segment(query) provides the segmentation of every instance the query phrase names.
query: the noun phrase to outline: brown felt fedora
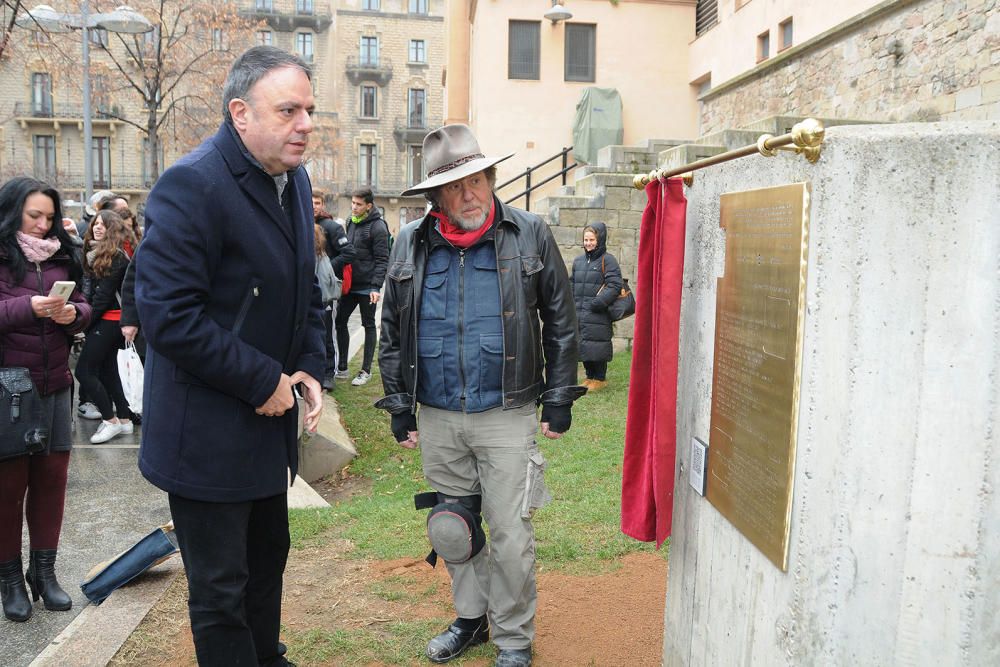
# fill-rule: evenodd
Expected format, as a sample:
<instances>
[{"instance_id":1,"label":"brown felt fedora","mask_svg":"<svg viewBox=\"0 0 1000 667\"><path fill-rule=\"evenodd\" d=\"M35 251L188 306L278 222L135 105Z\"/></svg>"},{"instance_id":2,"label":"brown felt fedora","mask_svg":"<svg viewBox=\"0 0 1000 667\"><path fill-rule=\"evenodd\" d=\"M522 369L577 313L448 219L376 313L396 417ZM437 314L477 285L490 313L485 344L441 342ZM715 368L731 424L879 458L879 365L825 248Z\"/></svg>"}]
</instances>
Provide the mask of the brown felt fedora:
<instances>
[{"instance_id":1,"label":"brown felt fedora","mask_svg":"<svg viewBox=\"0 0 1000 667\"><path fill-rule=\"evenodd\" d=\"M425 180L402 192L401 196L416 195L476 173L511 157L514 153L501 156L489 157L484 156L474 135L469 127L463 124L454 124L441 127L427 134L424 139L422 152L428 176Z\"/></svg>"}]
</instances>

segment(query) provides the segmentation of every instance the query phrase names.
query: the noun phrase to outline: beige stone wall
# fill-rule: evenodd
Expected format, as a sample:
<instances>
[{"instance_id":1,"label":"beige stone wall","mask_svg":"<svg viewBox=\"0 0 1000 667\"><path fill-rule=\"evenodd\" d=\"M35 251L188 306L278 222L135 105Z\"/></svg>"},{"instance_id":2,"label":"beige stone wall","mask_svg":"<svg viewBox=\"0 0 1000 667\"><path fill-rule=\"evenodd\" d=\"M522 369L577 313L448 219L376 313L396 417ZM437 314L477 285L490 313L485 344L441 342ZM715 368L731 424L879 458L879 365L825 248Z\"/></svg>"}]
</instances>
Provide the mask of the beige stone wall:
<instances>
[{"instance_id":1,"label":"beige stone wall","mask_svg":"<svg viewBox=\"0 0 1000 667\"><path fill-rule=\"evenodd\" d=\"M396 131L407 122L409 88L426 90L426 130L441 126L444 116L444 99L442 77L445 60L444 26L445 0L429 0L428 15L412 15L408 13L408 0L381 0L379 12L362 11L360 0L339 0L336 12L336 50L333 67L325 69L323 75L329 85L336 88L342 146L338 167L337 189L341 194L331 212L346 219L350 214L350 192L359 185L359 156L361 144L375 144L377 148L377 168L376 205L384 209L389 228L395 233L399 226L401 208L422 208L423 198L400 198L397 194L408 186L407 147L421 144L425 131L410 132L407 136ZM361 36L378 36L380 67L389 73L388 81L365 77L356 84L347 75L348 60L358 61ZM360 112L361 85L374 85L377 89L377 117L373 119L362 118ZM426 49L426 64L409 63L409 43L411 39L423 39Z\"/></svg>"},{"instance_id":2,"label":"beige stone wall","mask_svg":"<svg viewBox=\"0 0 1000 667\"><path fill-rule=\"evenodd\" d=\"M740 79L711 91L701 98L701 134L748 124L763 117L782 113L892 121L979 120L1000 119L1000 4L995 0L924 0L894 3L898 7L813 45L806 44L762 65Z\"/></svg>"},{"instance_id":3,"label":"beige stone wall","mask_svg":"<svg viewBox=\"0 0 1000 667\"><path fill-rule=\"evenodd\" d=\"M83 187L83 140L80 72L71 72L69 67L44 63L40 55L54 50L79 57L81 45L79 32L51 35L52 44L37 48L26 42L27 32L17 28L12 36L14 49L0 63L0 180L16 174L32 174L34 167L33 142L36 135L54 135L56 150L56 184L67 198L80 200ZM110 137L110 185L115 191L128 197L133 205L144 199L148 190L143 175L143 132L124 121L102 119L95 116L93 120L93 137ZM315 87L318 111L336 109L335 91L320 73L329 68L332 61L333 27L327 22L321 30L301 25L289 30L263 27L272 31L272 45L296 52L295 32L313 32ZM93 100L100 98L100 75L104 74L109 82L104 96L109 105L118 108L120 117L145 125L145 113L138 95L127 87L108 56L93 48L90 52ZM24 111L31 103L31 76L33 72L51 72L54 109L64 111L53 118L34 118ZM182 150L171 150L167 127L161 136L164 140L164 160L160 172L181 156ZM296 0L273 0L274 13L288 18L296 13ZM314 0L314 15L332 19L331 0ZM59 11L78 12L78 2L48 2ZM229 44L233 59L251 44ZM248 11L255 6L254 0L239 0L236 5ZM122 48L113 35L108 42L114 51ZM136 10L145 11L145 4L135 4Z\"/></svg>"}]
</instances>

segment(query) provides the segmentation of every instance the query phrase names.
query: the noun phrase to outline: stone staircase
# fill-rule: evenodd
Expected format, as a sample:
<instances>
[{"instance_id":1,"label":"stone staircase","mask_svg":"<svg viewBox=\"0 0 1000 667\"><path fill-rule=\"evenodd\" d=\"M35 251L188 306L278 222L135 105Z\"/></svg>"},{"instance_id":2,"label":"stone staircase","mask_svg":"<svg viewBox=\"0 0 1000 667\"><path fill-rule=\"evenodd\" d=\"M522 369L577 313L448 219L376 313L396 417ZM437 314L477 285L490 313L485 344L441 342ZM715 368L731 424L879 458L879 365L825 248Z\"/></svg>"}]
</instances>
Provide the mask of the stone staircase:
<instances>
[{"instance_id":1,"label":"stone staircase","mask_svg":"<svg viewBox=\"0 0 1000 667\"><path fill-rule=\"evenodd\" d=\"M619 261L624 276L634 285L641 216L646 204L645 192L634 188L632 182L634 175L661 168L674 168L755 143L761 134L781 135L790 132L793 126L806 117L781 115L769 117L740 128L718 131L693 140L649 139L639 146L610 145L599 150L596 164L578 167L574 172L574 184L560 187L557 193L533 202L532 211L542 216L549 224L567 266L571 266L573 258L582 253L582 228L594 221L604 222L608 228L608 249ZM631 347L633 317L615 324L615 345L618 349ZM819 118L825 126L865 124L873 121Z\"/></svg>"}]
</instances>

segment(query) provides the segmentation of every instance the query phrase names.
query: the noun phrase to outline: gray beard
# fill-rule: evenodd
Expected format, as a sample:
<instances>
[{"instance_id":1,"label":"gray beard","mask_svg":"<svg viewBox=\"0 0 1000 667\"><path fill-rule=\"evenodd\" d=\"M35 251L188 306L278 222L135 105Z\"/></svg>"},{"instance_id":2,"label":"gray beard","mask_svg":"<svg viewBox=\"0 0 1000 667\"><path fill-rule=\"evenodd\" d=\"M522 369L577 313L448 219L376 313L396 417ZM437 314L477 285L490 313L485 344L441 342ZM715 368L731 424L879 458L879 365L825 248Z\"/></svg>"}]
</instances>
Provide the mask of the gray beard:
<instances>
[{"instance_id":1,"label":"gray beard","mask_svg":"<svg viewBox=\"0 0 1000 667\"><path fill-rule=\"evenodd\" d=\"M487 219L488 213L483 213L475 218L474 219L470 219L462 217L460 215L449 212L448 217L451 223L456 226L465 231L475 231L481 228Z\"/></svg>"}]
</instances>

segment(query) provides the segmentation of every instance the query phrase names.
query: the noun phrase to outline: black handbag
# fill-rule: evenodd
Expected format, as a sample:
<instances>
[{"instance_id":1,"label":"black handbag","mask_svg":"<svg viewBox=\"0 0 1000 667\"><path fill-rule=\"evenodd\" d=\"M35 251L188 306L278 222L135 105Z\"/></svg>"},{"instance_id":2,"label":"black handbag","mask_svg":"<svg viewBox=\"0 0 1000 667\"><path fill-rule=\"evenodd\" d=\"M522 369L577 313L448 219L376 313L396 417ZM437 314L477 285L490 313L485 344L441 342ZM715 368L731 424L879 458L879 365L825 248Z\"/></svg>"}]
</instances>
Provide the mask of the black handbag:
<instances>
[{"instance_id":1,"label":"black handbag","mask_svg":"<svg viewBox=\"0 0 1000 667\"><path fill-rule=\"evenodd\" d=\"M48 430L44 424L41 406L41 397L34 385L28 369L21 367L2 367L0 371L0 461L45 451L49 436Z\"/></svg>"},{"instance_id":2,"label":"black handbag","mask_svg":"<svg viewBox=\"0 0 1000 667\"><path fill-rule=\"evenodd\" d=\"M627 279L623 278L623 285L618 296L615 299L608 307L607 311L609 316L612 321L619 321L634 314L636 305L635 298L631 290ZM602 280L605 273L604 259L602 256ZM605 289L606 285L602 285L601 289Z\"/></svg>"},{"instance_id":3,"label":"black handbag","mask_svg":"<svg viewBox=\"0 0 1000 667\"><path fill-rule=\"evenodd\" d=\"M619 294L613 302L609 305L608 310L609 315L612 321L618 321L634 314L636 305L635 298L628 283L628 280L623 278L623 286Z\"/></svg>"}]
</instances>

